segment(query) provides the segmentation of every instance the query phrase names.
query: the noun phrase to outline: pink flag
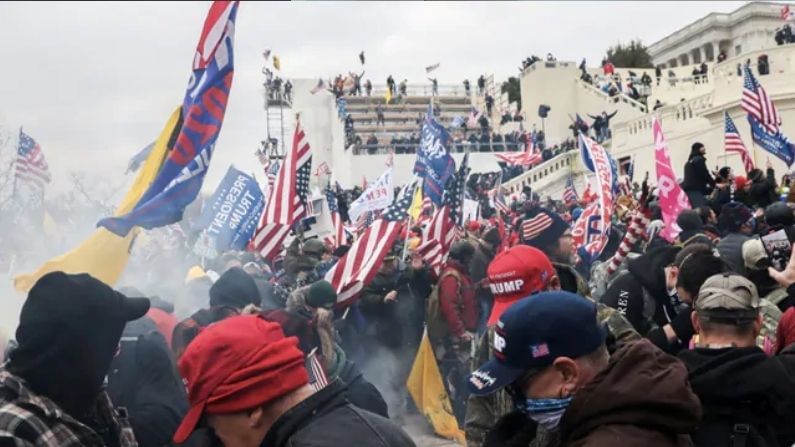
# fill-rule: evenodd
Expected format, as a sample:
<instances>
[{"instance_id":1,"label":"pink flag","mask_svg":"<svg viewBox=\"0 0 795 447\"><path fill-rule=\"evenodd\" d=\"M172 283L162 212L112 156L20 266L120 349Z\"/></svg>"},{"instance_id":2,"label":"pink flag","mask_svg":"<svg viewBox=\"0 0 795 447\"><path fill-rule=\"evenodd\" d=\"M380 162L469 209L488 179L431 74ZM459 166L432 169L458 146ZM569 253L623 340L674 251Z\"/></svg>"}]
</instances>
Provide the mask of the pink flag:
<instances>
[{"instance_id":1,"label":"pink flag","mask_svg":"<svg viewBox=\"0 0 795 447\"><path fill-rule=\"evenodd\" d=\"M667 241L673 242L681 230L676 223L676 218L682 210L691 208L688 198L677 182L671 164L668 145L663 135L661 125L656 116L652 119L656 164L657 182L659 199L659 203L662 213L664 224L664 228L661 234Z\"/></svg>"}]
</instances>

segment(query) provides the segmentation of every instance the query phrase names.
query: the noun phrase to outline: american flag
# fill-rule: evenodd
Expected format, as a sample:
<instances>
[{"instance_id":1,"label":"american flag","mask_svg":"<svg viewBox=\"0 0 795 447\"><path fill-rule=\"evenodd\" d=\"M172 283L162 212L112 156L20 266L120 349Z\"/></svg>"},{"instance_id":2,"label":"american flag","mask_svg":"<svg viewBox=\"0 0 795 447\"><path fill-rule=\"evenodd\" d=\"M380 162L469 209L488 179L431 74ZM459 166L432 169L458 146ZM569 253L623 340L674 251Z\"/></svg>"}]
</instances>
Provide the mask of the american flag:
<instances>
[{"instance_id":1,"label":"american flag","mask_svg":"<svg viewBox=\"0 0 795 447\"><path fill-rule=\"evenodd\" d=\"M791 10L790 5L784 5L786 6L782 7L781 12L780 12L782 20L787 21L792 19L795 15L795 11Z\"/></svg>"},{"instance_id":2,"label":"american flag","mask_svg":"<svg viewBox=\"0 0 795 447\"><path fill-rule=\"evenodd\" d=\"M337 305L345 305L352 303L364 287L371 282L381 265L385 256L392 247L408 215L408 209L412 202L417 182L413 182L404 188L396 201L385 209L380 219L373 222L351 246L349 250L332 268L326 275L325 279L330 282L338 294Z\"/></svg>"},{"instance_id":3,"label":"american flag","mask_svg":"<svg viewBox=\"0 0 795 447\"><path fill-rule=\"evenodd\" d=\"M15 181L20 181L28 184L40 190L44 189L45 184L51 183L51 176L44 155L38 143L20 129L18 148L15 171Z\"/></svg>"},{"instance_id":4,"label":"american flag","mask_svg":"<svg viewBox=\"0 0 795 447\"><path fill-rule=\"evenodd\" d=\"M466 182L470 169L468 165L468 152L464 157L457 172L448 179L445 188L445 192L441 207L436 210L424 232L421 245L418 249L427 263L436 270L443 264L444 260L441 256L446 256L453 243L460 234L459 228L463 223L462 207Z\"/></svg>"},{"instance_id":5,"label":"american flag","mask_svg":"<svg viewBox=\"0 0 795 447\"><path fill-rule=\"evenodd\" d=\"M571 175L568 176L563 194L563 200L567 203L576 201L578 197L575 189L573 179Z\"/></svg>"},{"instance_id":6,"label":"american flag","mask_svg":"<svg viewBox=\"0 0 795 447\"><path fill-rule=\"evenodd\" d=\"M776 133L781 123L781 119L776 108L764 89L752 74L749 66L744 64L743 67L744 76L743 91L741 105L742 109L755 118L759 123L772 132Z\"/></svg>"},{"instance_id":7,"label":"american flag","mask_svg":"<svg viewBox=\"0 0 795 447\"><path fill-rule=\"evenodd\" d=\"M733 121L727 112L724 112L725 122L725 151L739 154L743 162L746 172L750 172L754 167L754 163L746 146L745 146Z\"/></svg>"},{"instance_id":8,"label":"american flag","mask_svg":"<svg viewBox=\"0 0 795 447\"><path fill-rule=\"evenodd\" d=\"M323 161L317 168L314 174L315 176L326 175L330 175L332 172L327 162Z\"/></svg>"},{"instance_id":9,"label":"american flag","mask_svg":"<svg viewBox=\"0 0 795 447\"><path fill-rule=\"evenodd\" d=\"M328 379L324 369L316 353L316 347L307 357L305 363L309 378L309 384L315 392L320 391L328 385Z\"/></svg>"},{"instance_id":10,"label":"american flag","mask_svg":"<svg viewBox=\"0 0 795 447\"><path fill-rule=\"evenodd\" d=\"M285 155L283 169L279 170L262 218L252 240L252 248L260 253L263 258L270 259L281 250L283 241L288 234L292 225L300 219L306 216L307 211L306 207L311 171L311 149L299 122L297 123L291 150Z\"/></svg>"},{"instance_id":11,"label":"american flag","mask_svg":"<svg viewBox=\"0 0 795 447\"><path fill-rule=\"evenodd\" d=\"M475 107L471 107L467 122L467 126L473 128L477 127L479 118L480 118L481 114Z\"/></svg>"},{"instance_id":12,"label":"american flag","mask_svg":"<svg viewBox=\"0 0 795 447\"><path fill-rule=\"evenodd\" d=\"M332 221L333 230L332 234L333 246L337 247L346 243L343 223L340 215L337 201L337 197L333 189L329 187L327 187L325 192L329 211Z\"/></svg>"},{"instance_id":13,"label":"american flag","mask_svg":"<svg viewBox=\"0 0 795 447\"><path fill-rule=\"evenodd\" d=\"M357 235L361 234L373 223L375 219L375 215L373 211L367 211L360 214L360 215L355 223L354 230L353 232Z\"/></svg>"},{"instance_id":14,"label":"american flag","mask_svg":"<svg viewBox=\"0 0 795 447\"><path fill-rule=\"evenodd\" d=\"M553 219L547 214L540 211L537 215L531 218L524 220L522 224L522 235L524 240L528 240L533 239L553 224Z\"/></svg>"},{"instance_id":15,"label":"american flag","mask_svg":"<svg viewBox=\"0 0 795 447\"><path fill-rule=\"evenodd\" d=\"M536 148L536 146L532 140L527 142L526 151L519 153L496 153L495 156L502 161L506 162L508 165L515 166L522 165L520 166L528 167L536 164L542 161L542 155Z\"/></svg>"},{"instance_id":16,"label":"american flag","mask_svg":"<svg viewBox=\"0 0 795 447\"><path fill-rule=\"evenodd\" d=\"M270 164L265 171L268 185L269 188L268 191L272 191L280 168L279 160L275 159L270 162Z\"/></svg>"},{"instance_id":17,"label":"american flag","mask_svg":"<svg viewBox=\"0 0 795 447\"><path fill-rule=\"evenodd\" d=\"M586 203L586 204L591 202L597 199L598 195L593 191L592 190L590 181L586 178L585 183L586 181L586 186L582 196L582 202Z\"/></svg>"},{"instance_id":18,"label":"american flag","mask_svg":"<svg viewBox=\"0 0 795 447\"><path fill-rule=\"evenodd\" d=\"M323 90L324 88L324 82L322 78L321 77L318 81L317 85L310 90L310 93L314 95L315 94Z\"/></svg>"}]
</instances>

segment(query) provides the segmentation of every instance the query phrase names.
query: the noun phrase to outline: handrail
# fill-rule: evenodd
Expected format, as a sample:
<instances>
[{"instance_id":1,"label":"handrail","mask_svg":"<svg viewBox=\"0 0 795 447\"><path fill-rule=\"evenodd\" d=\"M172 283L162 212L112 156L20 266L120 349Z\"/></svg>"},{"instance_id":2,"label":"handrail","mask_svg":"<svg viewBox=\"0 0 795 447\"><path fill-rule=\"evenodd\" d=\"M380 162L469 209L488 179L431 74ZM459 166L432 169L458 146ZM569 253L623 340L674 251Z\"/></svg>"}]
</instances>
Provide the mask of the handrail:
<instances>
[{"instance_id":1,"label":"handrail","mask_svg":"<svg viewBox=\"0 0 795 447\"><path fill-rule=\"evenodd\" d=\"M573 167L578 166L575 162L580 156L579 151L575 150L569 150L554 157L503 183L502 187L506 189L511 193L516 193L521 191L526 182L532 184L538 181L565 170L569 172L573 172Z\"/></svg>"},{"instance_id":2,"label":"handrail","mask_svg":"<svg viewBox=\"0 0 795 447\"><path fill-rule=\"evenodd\" d=\"M426 84L407 84L406 92L408 96L434 96L432 86L430 82ZM459 96L466 97L465 90L463 85L444 84L438 84L438 96ZM377 96L384 97L387 90L386 84L373 84L373 88L371 96ZM396 82L395 87L397 94L392 96L397 97L399 93L399 82ZM344 96L349 98L350 87L344 90ZM364 81L361 84L362 95L365 95ZM476 85L470 88L472 92L476 89Z\"/></svg>"},{"instance_id":3,"label":"handrail","mask_svg":"<svg viewBox=\"0 0 795 447\"><path fill-rule=\"evenodd\" d=\"M622 102L645 113L647 112L646 106L622 93L620 93L612 97L594 86L585 82L580 79L576 79L575 82L579 84L583 88L595 95L600 96L606 101L611 102Z\"/></svg>"}]
</instances>

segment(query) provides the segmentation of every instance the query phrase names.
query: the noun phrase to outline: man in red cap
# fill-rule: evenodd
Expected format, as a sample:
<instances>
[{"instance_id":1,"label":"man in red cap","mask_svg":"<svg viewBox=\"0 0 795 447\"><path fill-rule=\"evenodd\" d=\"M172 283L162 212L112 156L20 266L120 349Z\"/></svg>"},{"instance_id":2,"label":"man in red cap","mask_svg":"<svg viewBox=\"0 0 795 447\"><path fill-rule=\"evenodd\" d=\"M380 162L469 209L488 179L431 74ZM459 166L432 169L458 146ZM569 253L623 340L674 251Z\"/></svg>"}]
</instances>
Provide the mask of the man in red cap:
<instances>
[{"instance_id":1,"label":"man in red cap","mask_svg":"<svg viewBox=\"0 0 795 447\"><path fill-rule=\"evenodd\" d=\"M490 348L493 344L494 328L502 313L514 303L526 297L542 291L553 290L560 290L560 283L555 270L549 259L540 249L526 245L518 245L497 255L488 267L488 285L494 297L494 304L487 322L488 331L481 337L473 362L476 366L491 360ZM512 399L507 393L498 393L488 396L470 396L466 410L465 429L468 446L482 446L486 434L503 413L512 410Z\"/></svg>"},{"instance_id":2,"label":"man in red cap","mask_svg":"<svg viewBox=\"0 0 795 447\"><path fill-rule=\"evenodd\" d=\"M222 445L238 447L329 446L352 445L368 447L394 447L415 446L402 430L386 419L355 407L344 397L345 385L337 380L316 393L309 385L303 356L295 337L285 337L279 325L265 320L259 316L235 316L210 326L201 332L188 346L179 363L180 372L186 383L191 407L174 436L174 442L183 443L198 426L209 427Z\"/></svg>"},{"instance_id":3,"label":"man in red cap","mask_svg":"<svg viewBox=\"0 0 795 447\"><path fill-rule=\"evenodd\" d=\"M491 348L494 342L495 327L503 313L517 301L544 291L561 291L562 287L558 274L560 270L556 268L545 253L539 249L528 245L518 245L497 255L488 268L488 276L489 286L494 296L494 305L487 324L488 329L479 342L474 361L476 365L492 360L493 356ZM513 400L507 392L500 392L487 396L469 396L465 424L466 437L470 446L481 446L487 432L492 428L499 418L513 410ZM597 317L601 325L606 326L611 337L616 342L610 344L611 352L616 348L632 341L640 339L640 335L634 331L630 323L616 311L600 303L596 303L597 309Z\"/></svg>"}]
</instances>

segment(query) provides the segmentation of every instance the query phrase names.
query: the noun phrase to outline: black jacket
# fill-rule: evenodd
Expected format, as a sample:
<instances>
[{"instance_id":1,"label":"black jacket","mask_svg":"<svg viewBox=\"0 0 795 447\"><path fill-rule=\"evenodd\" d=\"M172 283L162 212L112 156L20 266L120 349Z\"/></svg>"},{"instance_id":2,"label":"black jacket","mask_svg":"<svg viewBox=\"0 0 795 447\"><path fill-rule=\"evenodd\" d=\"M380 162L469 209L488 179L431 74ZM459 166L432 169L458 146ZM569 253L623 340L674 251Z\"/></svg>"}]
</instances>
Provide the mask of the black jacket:
<instances>
[{"instance_id":1,"label":"black jacket","mask_svg":"<svg viewBox=\"0 0 795 447\"><path fill-rule=\"evenodd\" d=\"M715 183L707 168L705 158L700 155L694 155L686 163L684 169L684 179L681 185L683 190L688 191L698 191L705 195L709 194Z\"/></svg>"},{"instance_id":2,"label":"black jacket","mask_svg":"<svg viewBox=\"0 0 795 447\"><path fill-rule=\"evenodd\" d=\"M776 189L776 183L773 170L772 169L768 169L766 177L761 178L757 181L753 181L749 193L750 199L754 207L764 208L773 203L778 199Z\"/></svg>"},{"instance_id":3,"label":"black jacket","mask_svg":"<svg viewBox=\"0 0 795 447\"><path fill-rule=\"evenodd\" d=\"M416 446L404 431L387 419L357 408L348 402L344 397L345 387L343 383L336 381L294 407L277 419L268 432L261 445L269 447L335 447L344 446L369 447L411 447Z\"/></svg>"},{"instance_id":4,"label":"black jacket","mask_svg":"<svg viewBox=\"0 0 795 447\"><path fill-rule=\"evenodd\" d=\"M183 385L174 365L169 349L163 336L158 332L157 327L149 318L144 317L138 320L128 323L121 338L119 354L113 360L108 376L108 393L115 406L126 408L136 438L140 447L160 447L169 444L172 436L188 409L188 404Z\"/></svg>"},{"instance_id":5,"label":"black jacket","mask_svg":"<svg viewBox=\"0 0 795 447\"><path fill-rule=\"evenodd\" d=\"M345 364L339 374L339 378L347 385L346 393L347 399L357 407L383 417L388 418L388 406L380 392L374 385L365 379L356 364L350 361L346 360Z\"/></svg>"},{"instance_id":6,"label":"black jacket","mask_svg":"<svg viewBox=\"0 0 795 447\"><path fill-rule=\"evenodd\" d=\"M664 268L674 260L678 248L668 246L654 249L628 263L628 271L618 276L608 287L600 301L606 305L618 309L641 335L645 335L655 326L662 327L673 319L677 312L678 303L669 296L665 281Z\"/></svg>"},{"instance_id":7,"label":"black jacket","mask_svg":"<svg viewBox=\"0 0 795 447\"><path fill-rule=\"evenodd\" d=\"M691 435L696 447L722 445L731 445L728 439L724 440L727 433L731 433L735 424L748 424L754 427L752 435L756 434L767 440L766 444L750 442L746 445L791 446L795 440L792 416L795 412L795 353L790 353L786 350L779 356L769 357L756 346L740 348L708 349L700 348L680 352L679 357L688 369L691 387L701 401L703 408L703 420L698 430Z\"/></svg>"}]
</instances>

